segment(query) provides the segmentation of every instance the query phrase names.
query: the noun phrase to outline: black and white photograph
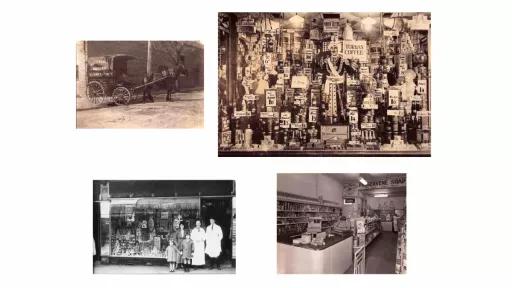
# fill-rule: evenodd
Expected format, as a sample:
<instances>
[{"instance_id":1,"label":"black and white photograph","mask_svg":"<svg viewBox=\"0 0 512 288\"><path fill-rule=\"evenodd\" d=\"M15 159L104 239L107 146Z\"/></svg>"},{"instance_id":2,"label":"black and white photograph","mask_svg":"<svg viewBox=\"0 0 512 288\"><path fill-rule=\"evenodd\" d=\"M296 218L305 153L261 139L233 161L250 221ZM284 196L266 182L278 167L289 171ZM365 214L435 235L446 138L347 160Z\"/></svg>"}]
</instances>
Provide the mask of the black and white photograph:
<instances>
[{"instance_id":1,"label":"black and white photograph","mask_svg":"<svg viewBox=\"0 0 512 288\"><path fill-rule=\"evenodd\" d=\"M233 274L236 269L236 229L235 182L230 180L93 180L93 234L94 238L93 263L93 274Z\"/></svg>"},{"instance_id":2,"label":"black and white photograph","mask_svg":"<svg viewBox=\"0 0 512 288\"><path fill-rule=\"evenodd\" d=\"M218 13L219 55L218 67L219 121L219 156L430 156L431 144L431 103L430 98L431 66L430 13L393 13L389 12L355 13L287 13Z\"/></svg>"},{"instance_id":3,"label":"black and white photograph","mask_svg":"<svg viewBox=\"0 0 512 288\"><path fill-rule=\"evenodd\" d=\"M76 110L76 128L203 128L204 105L203 101L204 49L203 44L197 41L77 41Z\"/></svg>"},{"instance_id":4,"label":"black and white photograph","mask_svg":"<svg viewBox=\"0 0 512 288\"><path fill-rule=\"evenodd\" d=\"M285 274L405 274L407 270L406 249L406 174L393 173L389 174L372 173L350 174L345 173L309 174L286 174L277 174L277 265L278 273Z\"/></svg>"}]
</instances>

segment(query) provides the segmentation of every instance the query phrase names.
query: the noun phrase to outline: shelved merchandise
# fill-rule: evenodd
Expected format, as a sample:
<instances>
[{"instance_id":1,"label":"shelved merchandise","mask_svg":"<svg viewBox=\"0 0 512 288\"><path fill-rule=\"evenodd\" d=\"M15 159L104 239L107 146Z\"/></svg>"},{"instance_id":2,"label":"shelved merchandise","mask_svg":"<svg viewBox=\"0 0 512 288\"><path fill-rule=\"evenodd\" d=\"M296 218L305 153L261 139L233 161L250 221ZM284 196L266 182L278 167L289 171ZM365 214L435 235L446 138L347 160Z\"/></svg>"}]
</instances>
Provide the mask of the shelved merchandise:
<instances>
[{"instance_id":1,"label":"shelved merchandise","mask_svg":"<svg viewBox=\"0 0 512 288\"><path fill-rule=\"evenodd\" d=\"M371 244L374 239L381 233L381 222L380 218L376 217L366 217L364 218L360 218L355 220L356 224L355 228L356 238L354 238L354 248L358 248L363 246L365 247Z\"/></svg>"},{"instance_id":2,"label":"shelved merchandise","mask_svg":"<svg viewBox=\"0 0 512 288\"><path fill-rule=\"evenodd\" d=\"M333 227L334 223L338 221L341 213L341 208L328 206L319 204L309 204L287 200L277 200L277 231L278 237L287 236L299 235L307 230L309 219L313 217L321 217L321 230L324 231Z\"/></svg>"},{"instance_id":3,"label":"shelved merchandise","mask_svg":"<svg viewBox=\"0 0 512 288\"><path fill-rule=\"evenodd\" d=\"M404 219L400 219L398 222L399 228L398 236L397 253L396 262L395 273L400 274L406 273L407 269L406 258L406 223Z\"/></svg>"},{"instance_id":4,"label":"shelved merchandise","mask_svg":"<svg viewBox=\"0 0 512 288\"><path fill-rule=\"evenodd\" d=\"M430 155L431 132L430 115L430 15L426 13L372 13L371 17L363 13L264 13L219 13L219 155L265 156L270 155L327 155L376 154ZM365 24L364 19L372 19L372 25ZM294 23L298 19L302 19L301 23Z\"/></svg>"}]
</instances>

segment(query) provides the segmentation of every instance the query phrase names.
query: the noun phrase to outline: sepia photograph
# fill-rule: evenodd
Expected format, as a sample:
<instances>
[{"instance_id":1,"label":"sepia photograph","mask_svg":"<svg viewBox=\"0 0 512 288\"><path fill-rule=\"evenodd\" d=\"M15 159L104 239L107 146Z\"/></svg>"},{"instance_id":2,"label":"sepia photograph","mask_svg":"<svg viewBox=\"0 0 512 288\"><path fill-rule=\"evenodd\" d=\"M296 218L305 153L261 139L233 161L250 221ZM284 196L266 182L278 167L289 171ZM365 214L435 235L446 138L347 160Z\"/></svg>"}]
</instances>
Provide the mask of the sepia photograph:
<instances>
[{"instance_id":1,"label":"sepia photograph","mask_svg":"<svg viewBox=\"0 0 512 288\"><path fill-rule=\"evenodd\" d=\"M197 41L77 41L76 90L76 128L203 128L204 100L203 92L204 88L204 45Z\"/></svg>"},{"instance_id":2,"label":"sepia photograph","mask_svg":"<svg viewBox=\"0 0 512 288\"><path fill-rule=\"evenodd\" d=\"M389 174L370 173L352 174L277 174L277 268L279 274L405 274L407 270L406 257L406 174L393 173Z\"/></svg>"},{"instance_id":3,"label":"sepia photograph","mask_svg":"<svg viewBox=\"0 0 512 288\"><path fill-rule=\"evenodd\" d=\"M231 180L93 180L93 274L234 274L236 270L236 204L235 181Z\"/></svg>"},{"instance_id":4,"label":"sepia photograph","mask_svg":"<svg viewBox=\"0 0 512 288\"><path fill-rule=\"evenodd\" d=\"M430 156L431 146L431 13L375 13L331 13L218 13L219 58L218 65L219 122L218 131L218 156Z\"/></svg>"}]
</instances>

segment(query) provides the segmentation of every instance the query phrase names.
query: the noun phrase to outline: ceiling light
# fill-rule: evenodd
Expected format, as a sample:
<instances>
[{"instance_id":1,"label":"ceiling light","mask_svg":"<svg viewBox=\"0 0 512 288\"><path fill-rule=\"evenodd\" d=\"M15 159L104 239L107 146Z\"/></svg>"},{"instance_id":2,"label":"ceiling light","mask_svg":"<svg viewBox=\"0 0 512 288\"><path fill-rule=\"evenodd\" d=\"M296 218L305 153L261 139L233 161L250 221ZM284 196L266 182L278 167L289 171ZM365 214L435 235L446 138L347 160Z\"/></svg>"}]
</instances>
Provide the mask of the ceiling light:
<instances>
[{"instance_id":1,"label":"ceiling light","mask_svg":"<svg viewBox=\"0 0 512 288\"><path fill-rule=\"evenodd\" d=\"M367 185L368 184L366 180L364 178L360 177L359 182L364 185Z\"/></svg>"},{"instance_id":2,"label":"ceiling light","mask_svg":"<svg viewBox=\"0 0 512 288\"><path fill-rule=\"evenodd\" d=\"M375 194L374 197L377 198L387 198L388 196L388 194Z\"/></svg>"}]
</instances>

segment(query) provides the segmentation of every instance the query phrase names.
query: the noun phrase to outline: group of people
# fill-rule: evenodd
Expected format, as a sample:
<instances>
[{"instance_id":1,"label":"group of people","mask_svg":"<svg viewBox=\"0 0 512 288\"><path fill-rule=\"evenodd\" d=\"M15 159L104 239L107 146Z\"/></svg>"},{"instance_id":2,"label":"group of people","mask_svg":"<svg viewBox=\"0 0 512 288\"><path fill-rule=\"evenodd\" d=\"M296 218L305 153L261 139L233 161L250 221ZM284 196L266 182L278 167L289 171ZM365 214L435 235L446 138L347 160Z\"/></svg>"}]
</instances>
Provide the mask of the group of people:
<instances>
[{"instance_id":1,"label":"group of people","mask_svg":"<svg viewBox=\"0 0 512 288\"><path fill-rule=\"evenodd\" d=\"M221 242L223 238L223 233L221 227L215 223L215 219L211 218L210 223L206 230L201 227L201 222L197 220L194 228L189 231L185 229L184 224L180 223L180 228L170 238L169 245L166 249L166 256L170 272L174 272L176 269L183 268L184 272L189 272L191 267L201 267L206 265L206 254L209 258L209 269L216 268L220 270L220 266L219 257L222 251Z\"/></svg>"}]
</instances>

